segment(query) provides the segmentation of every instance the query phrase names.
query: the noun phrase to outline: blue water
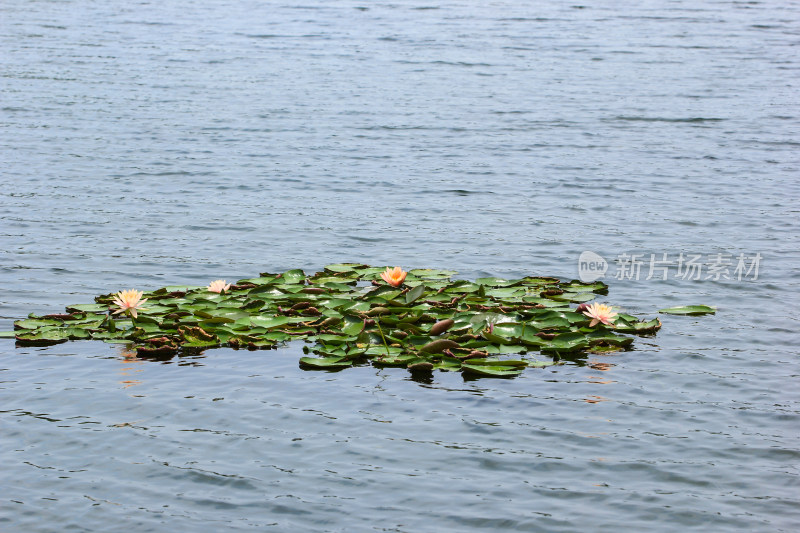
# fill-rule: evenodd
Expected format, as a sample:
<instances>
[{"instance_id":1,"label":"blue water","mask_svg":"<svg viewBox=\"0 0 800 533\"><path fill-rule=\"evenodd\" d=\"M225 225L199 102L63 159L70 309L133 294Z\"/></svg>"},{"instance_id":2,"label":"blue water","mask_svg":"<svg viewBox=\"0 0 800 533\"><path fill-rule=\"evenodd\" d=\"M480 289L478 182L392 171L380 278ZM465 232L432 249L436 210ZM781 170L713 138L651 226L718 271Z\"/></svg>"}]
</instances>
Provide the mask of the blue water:
<instances>
[{"instance_id":1,"label":"blue water","mask_svg":"<svg viewBox=\"0 0 800 533\"><path fill-rule=\"evenodd\" d=\"M516 379L465 381L460 374L438 373L429 381L414 381L406 370L362 367L335 373L303 371L297 365L302 343L263 353L218 349L161 363L131 359L121 346L82 342L28 349L0 339L1 471L0 531L222 531L581 531L796 531L800 526L800 365L796 332L800 253L800 99L798 95L799 2L464 2L223 2L4 1L0 7L0 288L0 331L31 312L52 313L110 291L239 279L295 267L314 272L337 261L455 269L464 278L537 274L576 278L580 253L591 250L609 261L607 301L645 318L670 305L714 304L716 316L663 318L658 336L636 339L634 350L526 372ZM676 276L679 256L700 256L701 278ZM665 276L650 275L651 255L674 262ZM641 272L626 271L622 255L638 254ZM734 271L740 254L755 269L740 277ZM718 253L724 268L716 280L709 269Z\"/></svg>"}]
</instances>

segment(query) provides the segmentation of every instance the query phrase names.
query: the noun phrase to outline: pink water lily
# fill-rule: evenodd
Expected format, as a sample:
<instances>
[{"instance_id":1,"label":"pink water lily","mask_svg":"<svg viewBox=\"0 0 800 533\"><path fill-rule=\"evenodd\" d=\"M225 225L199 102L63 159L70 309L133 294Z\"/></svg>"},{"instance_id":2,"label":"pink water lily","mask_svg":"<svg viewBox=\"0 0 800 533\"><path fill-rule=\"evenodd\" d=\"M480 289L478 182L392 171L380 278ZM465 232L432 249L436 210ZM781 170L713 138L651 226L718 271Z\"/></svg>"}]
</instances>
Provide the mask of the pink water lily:
<instances>
[{"instance_id":1,"label":"pink water lily","mask_svg":"<svg viewBox=\"0 0 800 533\"><path fill-rule=\"evenodd\" d=\"M142 299L143 292L133 289L118 292L114 298L113 303L120 308L112 313L115 314L126 312L131 315L133 319L137 318L137 310L145 310L141 306L148 299Z\"/></svg>"},{"instance_id":2,"label":"pink water lily","mask_svg":"<svg viewBox=\"0 0 800 533\"><path fill-rule=\"evenodd\" d=\"M593 320L589 323L591 328L600 323L613 327L613 323L618 313L612 311L611 307L605 304L594 303L586 307L588 308L582 313Z\"/></svg>"},{"instance_id":3,"label":"pink water lily","mask_svg":"<svg viewBox=\"0 0 800 533\"><path fill-rule=\"evenodd\" d=\"M386 270L381 274L381 278L385 281L390 285L394 287L398 287L402 285L407 275L407 272L403 271L401 267L397 266L393 268L394 269L387 267Z\"/></svg>"},{"instance_id":4,"label":"pink water lily","mask_svg":"<svg viewBox=\"0 0 800 533\"><path fill-rule=\"evenodd\" d=\"M229 291L231 284L226 284L226 280L216 280L211 282L207 289L211 292L220 293Z\"/></svg>"}]
</instances>

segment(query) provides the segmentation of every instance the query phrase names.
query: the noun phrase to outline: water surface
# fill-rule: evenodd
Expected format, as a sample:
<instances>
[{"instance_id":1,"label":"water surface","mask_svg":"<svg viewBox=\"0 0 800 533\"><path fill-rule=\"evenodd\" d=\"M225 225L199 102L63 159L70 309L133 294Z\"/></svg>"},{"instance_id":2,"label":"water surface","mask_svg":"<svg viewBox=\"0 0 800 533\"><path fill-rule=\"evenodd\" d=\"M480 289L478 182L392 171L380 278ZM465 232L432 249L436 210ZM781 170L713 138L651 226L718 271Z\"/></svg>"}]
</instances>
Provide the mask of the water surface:
<instances>
[{"instance_id":1,"label":"water surface","mask_svg":"<svg viewBox=\"0 0 800 533\"><path fill-rule=\"evenodd\" d=\"M528 371L516 379L466 381L458 374L436 373L430 382L414 382L405 370L364 367L333 373L303 371L297 366L301 345L261 353L219 349L162 363L130 359L122 347L80 341L42 348L16 348L11 340L0 343L3 485L0 529L7 531L161 531L166 526L188 530L360 531L601 530L795 531L798 527L798 356L796 332L800 117L797 83L800 5L793 2L550 3L510 2L234 2L218 0L199 3L7 2L0 6L0 45L3 51L0 115L0 331L28 313L51 313L111 291L252 277L259 272L301 268L311 272L338 261L456 269L461 277L544 275L576 278L580 252L592 250L610 262L608 301L641 316L655 316L659 307L703 303L720 309L711 317L666 317L657 337L637 339L632 351ZM698 253L706 269L716 253L731 257L727 278L647 279L650 254L674 259ZM642 254L642 274L613 279L621 254ZM758 276L733 276L737 256L761 254Z\"/></svg>"}]
</instances>

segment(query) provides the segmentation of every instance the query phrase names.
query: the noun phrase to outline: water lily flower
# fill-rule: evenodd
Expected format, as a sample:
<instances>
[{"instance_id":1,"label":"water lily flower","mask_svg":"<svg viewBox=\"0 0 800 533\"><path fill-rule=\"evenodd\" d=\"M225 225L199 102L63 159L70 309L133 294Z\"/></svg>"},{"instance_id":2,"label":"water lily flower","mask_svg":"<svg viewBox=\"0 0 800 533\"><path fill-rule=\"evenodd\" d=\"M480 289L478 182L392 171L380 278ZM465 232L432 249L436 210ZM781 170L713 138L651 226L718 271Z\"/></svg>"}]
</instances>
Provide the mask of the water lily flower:
<instances>
[{"instance_id":1,"label":"water lily flower","mask_svg":"<svg viewBox=\"0 0 800 533\"><path fill-rule=\"evenodd\" d=\"M385 281L390 285L394 287L398 287L402 285L407 275L407 272L402 270L402 267L397 266L392 269L392 268L387 267L385 272L381 273L381 278Z\"/></svg>"},{"instance_id":2,"label":"water lily flower","mask_svg":"<svg viewBox=\"0 0 800 533\"><path fill-rule=\"evenodd\" d=\"M133 318L137 318L137 310L145 310L141 306L148 299L142 299L143 292L133 289L118 292L114 298L113 303L120 308L112 313L115 314L126 312Z\"/></svg>"},{"instance_id":3,"label":"water lily flower","mask_svg":"<svg viewBox=\"0 0 800 533\"><path fill-rule=\"evenodd\" d=\"M226 292L231 288L231 284L226 284L226 280L216 280L211 282L207 288L211 292L219 293Z\"/></svg>"},{"instance_id":4,"label":"water lily flower","mask_svg":"<svg viewBox=\"0 0 800 533\"><path fill-rule=\"evenodd\" d=\"M594 303L585 310L583 314L592 319L590 323L590 327L593 327L599 323L602 323L613 327L613 323L618 313L612 311L611 307L605 304Z\"/></svg>"}]
</instances>

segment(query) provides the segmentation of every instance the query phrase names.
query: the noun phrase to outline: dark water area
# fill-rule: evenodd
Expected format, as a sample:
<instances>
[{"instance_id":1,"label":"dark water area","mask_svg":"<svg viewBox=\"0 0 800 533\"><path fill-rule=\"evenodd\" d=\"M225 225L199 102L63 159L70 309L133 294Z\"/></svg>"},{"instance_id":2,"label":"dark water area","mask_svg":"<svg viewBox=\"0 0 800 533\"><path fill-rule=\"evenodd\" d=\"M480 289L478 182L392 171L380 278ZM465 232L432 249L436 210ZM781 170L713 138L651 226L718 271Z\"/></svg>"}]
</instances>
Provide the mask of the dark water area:
<instances>
[{"instance_id":1,"label":"dark water area","mask_svg":"<svg viewBox=\"0 0 800 533\"><path fill-rule=\"evenodd\" d=\"M581 252L592 251L608 261L609 303L645 318L673 305L716 305L716 316L661 316L664 328L654 337L636 338L633 351L585 357L507 380L466 380L459 374L439 372L416 382L406 370L361 367L333 373L298 368L302 344L254 352L219 349L162 362L132 359L123 346L90 341L28 348L0 338L0 530L5 531L400 531L797 531L800 527L800 367L797 330L800 198L800 3L796 2L353 2L137 2L8 0L0 4L0 332L30 313L54 313L107 292L238 279L297 267L312 272L339 261L454 269L460 277L546 275L577 278Z\"/></svg>"}]
</instances>

